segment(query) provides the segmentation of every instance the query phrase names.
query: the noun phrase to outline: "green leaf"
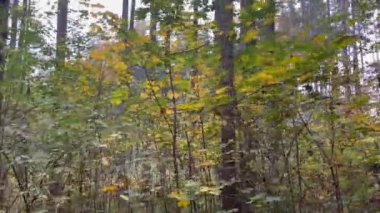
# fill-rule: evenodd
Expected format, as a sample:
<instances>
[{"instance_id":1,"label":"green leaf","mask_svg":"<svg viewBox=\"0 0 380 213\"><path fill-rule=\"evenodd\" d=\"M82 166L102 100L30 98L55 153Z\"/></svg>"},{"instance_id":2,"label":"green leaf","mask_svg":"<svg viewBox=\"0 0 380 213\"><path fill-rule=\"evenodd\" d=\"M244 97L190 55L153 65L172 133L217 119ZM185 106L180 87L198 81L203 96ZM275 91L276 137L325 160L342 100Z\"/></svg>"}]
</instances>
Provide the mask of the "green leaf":
<instances>
[{"instance_id":1,"label":"green leaf","mask_svg":"<svg viewBox=\"0 0 380 213\"><path fill-rule=\"evenodd\" d=\"M334 46L339 49L346 47L355 43L358 39L358 37L357 36L345 35L339 38L335 41L334 42Z\"/></svg>"}]
</instances>

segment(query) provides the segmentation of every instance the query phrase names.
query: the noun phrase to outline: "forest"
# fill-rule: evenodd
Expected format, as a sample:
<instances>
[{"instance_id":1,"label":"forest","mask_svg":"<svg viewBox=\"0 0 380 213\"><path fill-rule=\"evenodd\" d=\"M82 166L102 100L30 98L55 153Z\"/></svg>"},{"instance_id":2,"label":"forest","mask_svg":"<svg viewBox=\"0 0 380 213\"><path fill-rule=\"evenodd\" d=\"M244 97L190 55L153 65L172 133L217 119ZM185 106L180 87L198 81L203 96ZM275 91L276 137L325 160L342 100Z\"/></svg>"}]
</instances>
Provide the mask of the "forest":
<instances>
[{"instance_id":1,"label":"forest","mask_svg":"<svg viewBox=\"0 0 380 213\"><path fill-rule=\"evenodd\" d=\"M326 212L346 213L353 212L373 213L380 209L380 0L0 0L0 212L9 213L55 213L178 213L287 212L291 213ZM120 9L120 13L110 10L107 4Z\"/></svg>"}]
</instances>

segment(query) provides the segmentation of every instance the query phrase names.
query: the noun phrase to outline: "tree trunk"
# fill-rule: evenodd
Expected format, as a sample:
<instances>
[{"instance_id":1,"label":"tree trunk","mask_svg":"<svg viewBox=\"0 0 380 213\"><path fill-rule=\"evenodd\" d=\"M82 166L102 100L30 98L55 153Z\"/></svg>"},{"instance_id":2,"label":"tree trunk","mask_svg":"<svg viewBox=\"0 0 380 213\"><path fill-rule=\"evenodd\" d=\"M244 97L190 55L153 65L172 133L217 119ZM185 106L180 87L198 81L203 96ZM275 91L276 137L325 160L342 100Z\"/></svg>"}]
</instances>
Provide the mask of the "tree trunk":
<instances>
[{"instance_id":1,"label":"tree trunk","mask_svg":"<svg viewBox=\"0 0 380 213\"><path fill-rule=\"evenodd\" d=\"M342 52L342 56L341 60L343 65L344 76L345 82L344 81L345 95L346 101L349 102L351 98L352 94L351 85L351 74L350 63L349 48L345 47ZM347 15L348 13L348 9L349 5L348 4L348 0L338 0L338 4L339 12L342 15ZM348 28L347 24L346 17L343 17L340 23L340 29L337 30L341 32L342 33L348 33Z\"/></svg>"},{"instance_id":2,"label":"tree trunk","mask_svg":"<svg viewBox=\"0 0 380 213\"><path fill-rule=\"evenodd\" d=\"M331 5L330 0L327 0L326 2L327 16L329 19L331 16Z\"/></svg>"},{"instance_id":3,"label":"tree trunk","mask_svg":"<svg viewBox=\"0 0 380 213\"><path fill-rule=\"evenodd\" d=\"M128 30L129 16L129 0L123 0L123 8L122 12L123 26L123 30Z\"/></svg>"},{"instance_id":4,"label":"tree trunk","mask_svg":"<svg viewBox=\"0 0 380 213\"><path fill-rule=\"evenodd\" d=\"M5 48L8 36L8 31L9 5L9 0L0 0L0 40L1 38L0 45L0 64L1 68L0 73L0 80L3 80L4 68L6 55L5 54Z\"/></svg>"},{"instance_id":5,"label":"tree trunk","mask_svg":"<svg viewBox=\"0 0 380 213\"><path fill-rule=\"evenodd\" d=\"M16 48L17 37L18 25L18 16L16 12L16 10L19 4L19 0L14 0L12 7L12 12L11 25L12 23L11 29L11 33L10 46L12 49Z\"/></svg>"},{"instance_id":6,"label":"tree trunk","mask_svg":"<svg viewBox=\"0 0 380 213\"><path fill-rule=\"evenodd\" d=\"M0 57L0 81L4 80L5 67L6 57L5 50L8 34L8 18L9 0L0 0ZM7 186L8 178L8 166L3 156L0 156L0 209L4 209L5 205L6 197L5 193ZM0 150L3 151L4 125L5 125L4 120L4 115L2 114L3 110L3 95L0 91L0 123L1 133Z\"/></svg>"},{"instance_id":7,"label":"tree trunk","mask_svg":"<svg viewBox=\"0 0 380 213\"><path fill-rule=\"evenodd\" d=\"M20 49L24 47L26 42L25 39L25 35L28 28L26 20L29 15L29 7L30 1L28 0L23 0L23 14L21 18L20 29L20 35L18 41L18 48L20 48Z\"/></svg>"},{"instance_id":8,"label":"tree trunk","mask_svg":"<svg viewBox=\"0 0 380 213\"><path fill-rule=\"evenodd\" d=\"M135 18L136 2L136 0L132 0L131 7L130 23L130 30L134 30L135 24L134 26Z\"/></svg>"},{"instance_id":9,"label":"tree trunk","mask_svg":"<svg viewBox=\"0 0 380 213\"><path fill-rule=\"evenodd\" d=\"M359 55L360 43L358 47L358 43L355 43L353 46L353 71L355 86L355 95L359 95L361 92L361 71L359 67ZM358 11L357 5L357 1L355 0L351 0L351 11L352 19L355 20L357 19L357 9ZM361 37L360 30L357 29L360 27L362 27L355 24L353 27L353 34L358 36ZM361 42L360 40L359 43Z\"/></svg>"},{"instance_id":10,"label":"tree trunk","mask_svg":"<svg viewBox=\"0 0 380 213\"><path fill-rule=\"evenodd\" d=\"M266 6L268 11L267 19L270 19L270 22L264 24L262 31L263 30L264 39L268 41L272 41L274 40L275 32L275 25L276 9L276 5L275 0L267 0Z\"/></svg>"},{"instance_id":11,"label":"tree trunk","mask_svg":"<svg viewBox=\"0 0 380 213\"><path fill-rule=\"evenodd\" d=\"M170 61L169 59L166 63L165 61L165 67L168 73L169 77L170 88L172 96L171 100L172 102L173 113L172 136L172 152L175 181L176 188L179 189L180 185L179 183L180 179L179 175L178 154L178 146L177 142L178 126L177 103L177 100L175 96L174 76L173 71L173 69ZM165 45L165 56L169 58L170 56L171 36L171 32L170 30L166 32Z\"/></svg>"},{"instance_id":12,"label":"tree trunk","mask_svg":"<svg viewBox=\"0 0 380 213\"><path fill-rule=\"evenodd\" d=\"M233 0L219 0L214 2L215 4L215 19L217 23L219 31L216 35L216 39L221 51L221 63L220 65L222 78L219 87L226 88L227 94L231 99L231 101L220 108L220 114L222 119L221 136L221 167L219 171L220 179L223 182L227 184L222 190L221 196L222 202L222 208L225 210L230 210L234 209L241 213L242 204L238 196L238 191L237 184L235 179L237 170L236 168L235 155L236 140L235 127L236 114L237 114L236 106L234 82L234 65L233 61L234 45L234 41L231 35L233 32Z\"/></svg>"},{"instance_id":13,"label":"tree trunk","mask_svg":"<svg viewBox=\"0 0 380 213\"><path fill-rule=\"evenodd\" d=\"M67 32L68 12L68 6L69 0L58 0L58 4L57 25L57 31L56 52L56 56L58 63L64 63L66 56L66 48Z\"/></svg>"},{"instance_id":14,"label":"tree trunk","mask_svg":"<svg viewBox=\"0 0 380 213\"><path fill-rule=\"evenodd\" d=\"M150 5L150 37L151 41L156 42L157 42L157 38L156 34L157 28L157 17L158 19L157 9L153 0L151 0Z\"/></svg>"}]
</instances>

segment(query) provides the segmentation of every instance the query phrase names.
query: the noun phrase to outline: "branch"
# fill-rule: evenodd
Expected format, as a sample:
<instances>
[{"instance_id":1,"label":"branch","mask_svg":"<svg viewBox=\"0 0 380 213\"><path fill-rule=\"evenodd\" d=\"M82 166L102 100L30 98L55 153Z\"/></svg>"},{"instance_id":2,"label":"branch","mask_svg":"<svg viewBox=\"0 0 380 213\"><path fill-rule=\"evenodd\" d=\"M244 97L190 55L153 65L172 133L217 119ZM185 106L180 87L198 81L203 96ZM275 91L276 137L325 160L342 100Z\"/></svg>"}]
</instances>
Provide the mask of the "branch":
<instances>
[{"instance_id":1,"label":"branch","mask_svg":"<svg viewBox=\"0 0 380 213\"><path fill-rule=\"evenodd\" d=\"M181 50L183 51L173 52L169 53L168 55L176 55L183 54L199 50L200 49L209 45L209 42L207 42L199 46L189 49Z\"/></svg>"}]
</instances>

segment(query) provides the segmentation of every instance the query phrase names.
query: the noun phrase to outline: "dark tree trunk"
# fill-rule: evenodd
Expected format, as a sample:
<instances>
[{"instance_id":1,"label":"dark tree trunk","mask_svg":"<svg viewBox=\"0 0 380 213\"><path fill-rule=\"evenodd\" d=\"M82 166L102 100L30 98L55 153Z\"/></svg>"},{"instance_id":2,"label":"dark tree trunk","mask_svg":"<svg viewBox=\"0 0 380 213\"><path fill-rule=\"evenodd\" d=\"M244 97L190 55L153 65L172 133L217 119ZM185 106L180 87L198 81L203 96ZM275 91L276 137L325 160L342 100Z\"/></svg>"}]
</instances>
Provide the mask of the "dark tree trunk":
<instances>
[{"instance_id":1,"label":"dark tree trunk","mask_svg":"<svg viewBox=\"0 0 380 213\"><path fill-rule=\"evenodd\" d=\"M5 50L8 34L8 24L9 0L0 0L0 81L4 80L5 67L6 57ZM8 173L8 166L3 156L0 156L0 209L4 209L5 205L6 197L5 192L7 187ZM4 134L4 117L2 113L3 111L3 95L4 94L0 93L0 122L1 134ZM3 148L3 143L2 139L5 136L1 135L0 148L1 152Z\"/></svg>"},{"instance_id":2,"label":"dark tree trunk","mask_svg":"<svg viewBox=\"0 0 380 213\"><path fill-rule=\"evenodd\" d=\"M156 42L157 42L157 38L156 34L157 28L157 17L158 19L157 9L155 4L153 0L150 3L150 35L151 41Z\"/></svg>"},{"instance_id":3,"label":"dark tree trunk","mask_svg":"<svg viewBox=\"0 0 380 213\"><path fill-rule=\"evenodd\" d=\"M330 18L331 16L331 5L330 0L327 0L326 3L327 13L327 17Z\"/></svg>"},{"instance_id":4,"label":"dark tree trunk","mask_svg":"<svg viewBox=\"0 0 380 213\"><path fill-rule=\"evenodd\" d=\"M56 53L56 57L59 63L61 63L65 61L66 55L66 48L67 32L68 12L68 6L69 0L58 0L58 4L57 23L57 30Z\"/></svg>"},{"instance_id":5,"label":"dark tree trunk","mask_svg":"<svg viewBox=\"0 0 380 213\"><path fill-rule=\"evenodd\" d=\"M9 8L9 0L0 0L0 40L1 38L0 45L0 64L1 68L0 73L0 80L3 80L5 60L6 56L4 51L5 51L6 44L8 36L8 28Z\"/></svg>"},{"instance_id":6,"label":"dark tree trunk","mask_svg":"<svg viewBox=\"0 0 380 213\"><path fill-rule=\"evenodd\" d=\"M122 12L123 26L123 30L128 30L129 16L129 0L123 0L123 8Z\"/></svg>"},{"instance_id":7,"label":"dark tree trunk","mask_svg":"<svg viewBox=\"0 0 380 213\"><path fill-rule=\"evenodd\" d=\"M28 0L23 0L23 13L21 18L20 29L20 35L18 41L18 46L19 48L23 48L24 47L26 42L25 39L25 35L28 28L27 23L27 21L26 21L30 11L29 10L30 1Z\"/></svg>"},{"instance_id":8,"label":"dark tree trunk","mask_svg":"<svg viewBox=\"0 0 380 213\"><path fill-rule=\"evenodd\" d=\"M361 93L361 86L360 82L361 75L361 71L359 68L359 55L360 43L358 47L358 43L355 43L353 46L353 62L352 67L353 65L353 71L355 86L355 94L358 95ZM357 6L357 0L351 0L351 13L353 20L356 20L357 18L357 13L359 8ZM352 33L361 37L361 33L359 29L359 27L362 27L356 24L353 27L353 29ZM361 42L360 40L359 43Z\"/></svg>"},{"instance_id":9,"label":"dark tree trunk","mask_svg":"<svg viewBox=\"0 0 380 213\"><path fill-rule=\"evenodd\" d=\"M152 17L151 21L150 19L150 37L151 41L156 42L157 42L157 38L156 34L157 28L157 20L156 22L155 17Z\"/></svg>"},{"instance_id":10,"label":"dark tree trunk","mask_svg":"<svg viewBox=\"0 0 380 213\"><path fill-rule=\"evenodd\" d=\"M234 81L234 65L233 61L234 45L234 41L232 36L233 32L233 0L218 0L213 3L215 3L215 19L217 23L219 31L217 34L216 39L220 47L221 55L221 62L220 66L222 79L221 78L220 86L227 89L227 94L231 99L230 103L226 104L220 108L220 114L222 119L221 136L221 161L222 159L221 166L219 173L221 181L228 184L222 189L221 197L222 201L222 208L225 210L230 210L235 209L239 212L241 212L242 204L239 198L237 184L235 181L236 173L237 172L235 158L236 137L235 130L235 123L237 111L236 108Z\"/></svg>"},{"instance_id":11,"label":"dark tree trunk","mask_svg":"<svg viewBox=\"0 0 380 213\"><path fill-rule=\"evenodd\" d=\"M342 52L342 61L344 72L344 76L345 82L344 86L345 90L345 97L347 102L350 101L352 93L351 88L351 72L350 65L349 48L345 47ZM348 4L348 0L338 0L339 13L343 15L347 15L349 6ZM340 29L338 29L339 32L344 33L348 33L348 28L347 24L346 17L343 17L340 24Z\"/></svg>"},{"instance_id":12,"label":"dark tree trunk","mask_svg":"<svg viewBox=\"0 0 380 213\"><path fill-rule=\"evenodd\" d=\"M12 49L16 48L17 39L18 23L18 16L16 12L16 10L19 4L19 0L14 0L12 7L12 14L11 25L12 23L11 29L11 33L10 46Z\"/></svg>"},{"instance_id":13,"label":"dark tree trunk","mask_svg":"<svg viewBox=\"0 0 380 213\"><path fill-rule=\"evenodd\" d=\"M136 5L136 0L132 0L131 7L130 23L130 30L134 30L135 15Z\"/></svg>"},{"instance_id":14,"label":"dark tree trunk","mask_svg":"<svg viewBox=\"0 0 380 213\"><path fill-rule=\"evenodd\" d=\"M267 0L267 2L266 7L268 8L268 12L267 19L270 19L271 21L265 24L262 29L265 37L264 39L272 42L274 40L275 30L275 26L276 8L276 4L275 0Z\"/></svg>"}]
</instances>

